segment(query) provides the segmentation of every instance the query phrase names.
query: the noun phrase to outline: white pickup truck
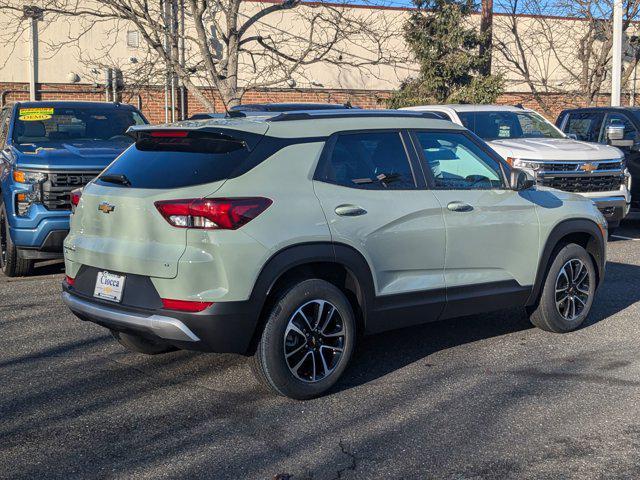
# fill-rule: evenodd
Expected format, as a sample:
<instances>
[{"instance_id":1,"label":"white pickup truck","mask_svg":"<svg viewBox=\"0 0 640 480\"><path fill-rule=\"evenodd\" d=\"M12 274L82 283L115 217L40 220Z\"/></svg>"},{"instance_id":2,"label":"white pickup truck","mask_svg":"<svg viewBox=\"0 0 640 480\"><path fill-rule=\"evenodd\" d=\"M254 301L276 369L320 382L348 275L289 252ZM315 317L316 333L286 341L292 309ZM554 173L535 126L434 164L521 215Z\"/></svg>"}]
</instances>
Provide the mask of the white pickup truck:
<instances>
[{"instance_id":1,"label":"white pickup truck","mask_svg":"<svg viewBox=\"0 0 640 480\"><path fill-rule=\"evenodd\" d=\"M429 105L410 107L405 109L433 112L445 119L466 127L484 140L512 166L528 171L540 185L576 193L591 198L608 221L610 230L618 226L620 222L628 213L631 199L630 192L630 176L626 167L622 151L613 146L582 142L568 136L533 110L512 106L480 105ZM606 132L612 144L622 140L622 134L613 127Z\"/></svg>"}]
</instances>

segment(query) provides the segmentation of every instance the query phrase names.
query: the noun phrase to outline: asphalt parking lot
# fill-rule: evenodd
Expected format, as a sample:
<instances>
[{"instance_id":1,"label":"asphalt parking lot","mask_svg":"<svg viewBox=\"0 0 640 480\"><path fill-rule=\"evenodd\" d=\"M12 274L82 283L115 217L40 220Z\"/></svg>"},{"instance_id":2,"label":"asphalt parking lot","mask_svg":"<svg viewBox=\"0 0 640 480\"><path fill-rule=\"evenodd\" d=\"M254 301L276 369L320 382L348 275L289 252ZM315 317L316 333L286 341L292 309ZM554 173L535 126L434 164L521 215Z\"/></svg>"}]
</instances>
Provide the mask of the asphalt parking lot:
<instances>
[{"instance_id":1,"label":"asphalt parking lot","mask_svg":"<svg viewBox=\"0 0 640 480\"><path fill-rule=\"evenodd\" d=\"M606 283L600 290L587 326L568 335L553 335L531 328L521 311L509 311L417 327L366 338L359 345L350 369L331 395L311 401L297 402L274 396L259 387L243 357L177 352L151 357L127 353L100 327L74 319L59 300L62 271L60 264L40 266L35 277L11 280L0 277L0 478L166 478L271 479L282 473L293 479L477 479L640 478L640 224L625 226L610 244Z\"/></svg>"}]
</instances>

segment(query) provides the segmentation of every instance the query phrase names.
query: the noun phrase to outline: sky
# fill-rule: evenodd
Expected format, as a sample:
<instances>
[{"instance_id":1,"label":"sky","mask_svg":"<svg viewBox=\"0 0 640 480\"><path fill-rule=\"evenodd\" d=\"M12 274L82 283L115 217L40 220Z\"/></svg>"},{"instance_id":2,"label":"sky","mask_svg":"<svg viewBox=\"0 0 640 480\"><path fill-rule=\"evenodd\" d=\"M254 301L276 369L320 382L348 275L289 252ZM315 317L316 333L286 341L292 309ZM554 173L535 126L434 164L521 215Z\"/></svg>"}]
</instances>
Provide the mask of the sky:
<instances>
[{"instance_id":1,"label":"sky","mask_svg":"<svg viewBox=\"0 0 640 480\"><path fill-rule=\"evenodd\" d=\"M494 11L499 13L509 11L514 1L518 4L518 13L539 14L565 16L579 16L577 9L577 1L572 9L565 6L571 5L571 0L494 0ZM352 3L359 4L388 6L399 7L411 7L415 4L410 0L352 0ZM593 13L595 17L609 17L612 0L593 0ZM476 4L480 5L480 0L476 0ZM564 3L565 7L560 6Z\"/></svg>"}]
</instances>

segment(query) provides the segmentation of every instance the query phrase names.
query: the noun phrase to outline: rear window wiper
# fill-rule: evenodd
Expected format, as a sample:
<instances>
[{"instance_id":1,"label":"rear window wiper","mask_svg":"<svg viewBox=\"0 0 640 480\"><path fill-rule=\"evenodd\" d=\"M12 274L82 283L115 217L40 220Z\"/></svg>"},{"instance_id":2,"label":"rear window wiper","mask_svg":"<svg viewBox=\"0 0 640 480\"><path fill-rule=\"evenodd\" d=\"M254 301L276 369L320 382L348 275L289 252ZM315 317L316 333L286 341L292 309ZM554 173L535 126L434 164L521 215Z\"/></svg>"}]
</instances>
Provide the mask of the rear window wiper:
<instances>
[{"instance_id":1,"label":"rear window wiper","mask_svg":"<svg viewBox=\"0 0 640 480\"><path fill-rule=\"evenodd\" d=\"M98 179L105 182L110 183L119 184L128 187L132 186L130 180L123 174L108 174L104 175L101 175Z\"/></svg>"}]
</instances>

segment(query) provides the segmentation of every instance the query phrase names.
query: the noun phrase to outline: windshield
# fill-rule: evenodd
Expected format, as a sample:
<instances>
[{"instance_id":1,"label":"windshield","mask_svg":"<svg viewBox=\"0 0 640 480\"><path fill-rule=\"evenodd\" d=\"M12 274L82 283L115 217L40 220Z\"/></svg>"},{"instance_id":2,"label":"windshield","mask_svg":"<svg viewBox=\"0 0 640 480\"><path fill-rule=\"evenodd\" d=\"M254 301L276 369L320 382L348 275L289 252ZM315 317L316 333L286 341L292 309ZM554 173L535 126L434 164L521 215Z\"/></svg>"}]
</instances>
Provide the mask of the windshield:
<instances>
[{"instance_id":1,"label":"windshield","mask_svg":"<svg viewBox=\"0 0 640 480\"><path fill-rule=\"evenodd\" d=\"M510 111L484 111L480 112L459 112L458 114L464 126L486 141L509 139L538 138L566 138L556 128L541 116L533 112L524 111L520 112Z\"/></svg>"},{"instance_id":2,"label":"windshield","mask_svg":"<svg viewBox=\"0 0 640 480\"><path fill-rule=\"evenodd\" d=\"M147 124L140 114L128 109L91 107L85 108L75 107L71 108L42 106L42 107L19 108L13 131L13 141L18 144L40 144L66 142L95 141L108 141L129 144L134 140L125 134L127 129L133 125Z\"/></svg>"}]
</instances>

